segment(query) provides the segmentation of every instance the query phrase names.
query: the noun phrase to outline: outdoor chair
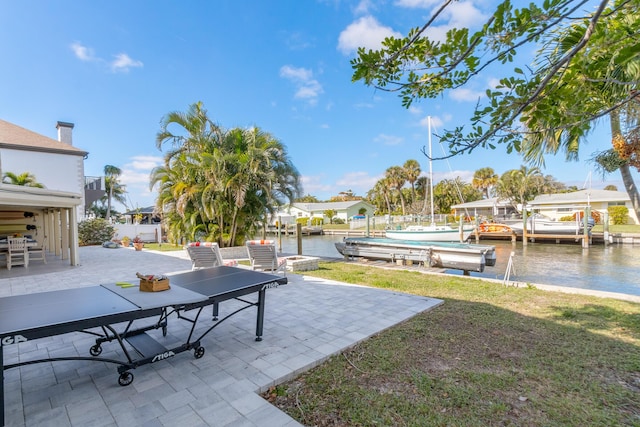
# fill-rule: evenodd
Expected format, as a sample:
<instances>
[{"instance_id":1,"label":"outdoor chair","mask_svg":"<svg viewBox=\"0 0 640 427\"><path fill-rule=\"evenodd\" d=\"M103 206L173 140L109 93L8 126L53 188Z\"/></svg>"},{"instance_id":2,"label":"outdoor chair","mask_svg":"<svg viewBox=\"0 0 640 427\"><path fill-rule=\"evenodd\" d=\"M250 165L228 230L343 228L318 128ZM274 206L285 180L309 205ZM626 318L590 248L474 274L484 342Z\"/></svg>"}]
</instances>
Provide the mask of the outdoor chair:
<instances>
[{"instance_id":1,"label":"outdoor chair","mask_svg":"<svg viewBox=\"0 0 640 427\"><path fill-rule=\"evenodd\" d=\"M278 258L275 241L271 240L248 240L246 244L252 269L255 270L269 271L275 273L282 270L284 276L286 276L286 258Z\"/></svg>"},{"instance_id":2,"label":"outdoor chair","mask_svg":"<svg viewBox=\"0 0 640 427\"><path fill-rule=\"evenodd\" d=\"M39 246L33 247L29 247L28 249L29 261L38 260L42 260L45 264L47 263L45 251L46 253L47 238L45 237Z\"/></svg>"},{"instance_id":3,"label":"outdoor chair","mask_svg":"<svg viewBox=\"0 0 640 427\"><path fill-rule=\"evenodd\" d=\"M26 244L26 239L22 237L18 238L14 238L8 237L8 252L6 256L7 260L7 269L9 270L15 265L23 265L28 268L29 260L29 255Z\"/></svg>"},{"instance_id":4,"label":"outdoor chair","mask_svg":"<svg viewBox=\"0 0 640 427\"><path fill-rule=\"evenodd\" d=\"M213 242L192 242L187 245L187 251L192 262L192 270L207 268L211 268L219 266L237 266L237 261L233 260L223 260L217 243Z\"/></svg>"}]
</instances>

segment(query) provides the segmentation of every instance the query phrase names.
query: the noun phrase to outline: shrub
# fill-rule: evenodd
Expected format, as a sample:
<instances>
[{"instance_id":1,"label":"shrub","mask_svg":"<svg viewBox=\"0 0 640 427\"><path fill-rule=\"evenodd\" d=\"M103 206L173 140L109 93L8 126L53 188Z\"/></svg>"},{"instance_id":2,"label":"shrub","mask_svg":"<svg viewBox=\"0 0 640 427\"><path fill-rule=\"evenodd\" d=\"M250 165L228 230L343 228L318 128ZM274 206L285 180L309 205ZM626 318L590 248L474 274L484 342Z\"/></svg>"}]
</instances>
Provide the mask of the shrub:
<instances>
[{"instance_id":1,"label":"shrub","mask_svg":"<svg viewBox=\"0 0 640 427\"><path fill-rule=\"evenodd\" d=\"M345 224L345 223L344 219L338 217L334 217L332 220L332 223L335 224Z\"/></svg>"},{"instance_id":2,"label":"shrub","mask_svg":"<svg viewBox=\"0 0 640 427\"><path fill-rule=\"evenodd\" d=\"M629 211L626 206L612 206L608 208L608 210L610 219L612 224L617 225L622 225L627 224L628 220Z\"/></svg>"},{"instance_id":3,"label":"shrub","mask_svg":"<svg viewBox=\"0 0 640 427\"><path fill-rule=\"evenodd\" d=\"M114 237L115 231L114 227L104 219L100 218L96 218L80 222L78 225L78 231L79 243L81 246L94 245L99 245L104 242L109 241Z\"/></svg>"}]
</instances>

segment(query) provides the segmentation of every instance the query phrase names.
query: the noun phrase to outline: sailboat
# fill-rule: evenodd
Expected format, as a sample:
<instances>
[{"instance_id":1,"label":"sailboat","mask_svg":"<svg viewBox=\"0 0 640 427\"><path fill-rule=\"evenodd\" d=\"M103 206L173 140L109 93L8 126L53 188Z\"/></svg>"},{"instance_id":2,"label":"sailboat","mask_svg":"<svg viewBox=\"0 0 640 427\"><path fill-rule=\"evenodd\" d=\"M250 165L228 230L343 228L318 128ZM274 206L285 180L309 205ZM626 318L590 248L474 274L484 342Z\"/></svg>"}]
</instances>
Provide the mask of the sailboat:
<instances>
[{"instance_id":1,"label":"sailboat","mask_svg":"<svg viewBox=\"0 0 640 427\"><path fill-rule=\"evenodd\" d=\"M461 226L457 229L447 225L436 225L434 218L433 175L432 160L431 123L431 117L428 115L428 139L429 161L430 207L431 205L431 215L432 221L430 225L415 225L409 226L403 229L390 229L385 231L386 237L390 239L413 241L446 242L463 242L469 239L473 231L474 226Z\"/></svg>"}]
</instances>

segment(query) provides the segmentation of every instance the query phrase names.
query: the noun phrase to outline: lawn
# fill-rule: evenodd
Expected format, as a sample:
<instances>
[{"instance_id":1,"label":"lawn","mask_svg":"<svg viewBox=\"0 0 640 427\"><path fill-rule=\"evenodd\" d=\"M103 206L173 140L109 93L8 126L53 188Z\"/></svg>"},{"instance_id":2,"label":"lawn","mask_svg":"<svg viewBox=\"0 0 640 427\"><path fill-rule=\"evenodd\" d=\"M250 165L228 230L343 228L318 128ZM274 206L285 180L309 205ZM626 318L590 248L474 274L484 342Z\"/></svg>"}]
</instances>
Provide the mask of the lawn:
<instances>
[{"instance_id":1,"label":"lawn","mask_svg":"<svg viewBox=\"0 0 640 427\"><path fill-rule=\"evenodd\" d=\"M579 295L558 293L529 288L516 288L470 278L423 274L419 272L388 270L339 262L323 262L318 270L304 273L315 276L443 299L445 303L432 311L421 314L373 337L293 380L272 388L264 396L306 426L424 426L441 425L472 426L505 425L585 426L640 425L640 304Z\"/></svg>"}]
</instances>

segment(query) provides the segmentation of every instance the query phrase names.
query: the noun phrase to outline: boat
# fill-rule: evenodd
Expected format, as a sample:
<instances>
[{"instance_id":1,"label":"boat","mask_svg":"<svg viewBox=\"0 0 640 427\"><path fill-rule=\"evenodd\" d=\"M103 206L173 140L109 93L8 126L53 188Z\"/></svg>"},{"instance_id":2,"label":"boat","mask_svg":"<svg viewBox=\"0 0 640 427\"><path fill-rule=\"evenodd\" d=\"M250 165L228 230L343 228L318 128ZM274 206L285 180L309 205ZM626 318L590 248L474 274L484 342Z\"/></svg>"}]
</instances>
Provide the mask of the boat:
<instances>
[{"instance_id":1,"label":"boat","mask_svg":"<svg viewBox=\"0 0 640 427\"><path fill-rule=\"evenodd\" d=\"M579 219L568 221L558 221L538 213L536 213L526 219L527 234L571 235L580 235L584 234L584 219ZM521 219L508 224L516 234L521 235L523 234L524 221ZM588 224L587 231L589 234L595 223L593 218L588 218Z\"/></svg>"},{"instance_id":2,"label":"boat","mask_svg":"<svg viewBox=\"0 0 640 427\"><path fill-rule=\"evenodd\" d=\"M430 225L415 225L409 226L403 229L389 229L384 231L387 238L409 241L436 242L464 242L469 239L474 230L474 226L465 225L459 228L455 228L448 225L436 225L434 219L433 177L431 147L431 118L429 115L428 120L429 173L431 217L432 221Z\"/></svg>"},{"instance_id":3,"label":"boat","mask_svg":"<svg viewBox=\"0 0 640 427\"><path fill-rule=\"evenodd\" d=\"M466 272L470 271L483 272L486 266L494 266L496 262L495 246L464 243L444 242L422 242L384 238L375 238L365 237L363 238L346 238L341 242L335 242L336 250L345 257L358 257L383 260L394 262L399 261L411 261L429 267L462 270Z\"/></svg>"},{"instance_id":4,"label":"boat","mask_svg":"<svg viewBox=\"0 0 640 427\"><path fill-rule=\"evenodd\" d=\"M323 230L322 226L302 226L301 229L301 233L304 235L321 235L323 234Z\"/></svg>"},{"instance_id":5,"label":"boat","mask_svg":"<svg viewBox=\"0 0 640 427\"><path fill-rule=\"evenodd\" d=\"M429 225L415 225L409 226L403 229L388 229L384 231L387 238L391 239L426 242L463 242L469 239L474 230L474 226L464 226L461 228L456 228L446 225L438 225L433 224Z\"/></svg>"}]
</instances>

